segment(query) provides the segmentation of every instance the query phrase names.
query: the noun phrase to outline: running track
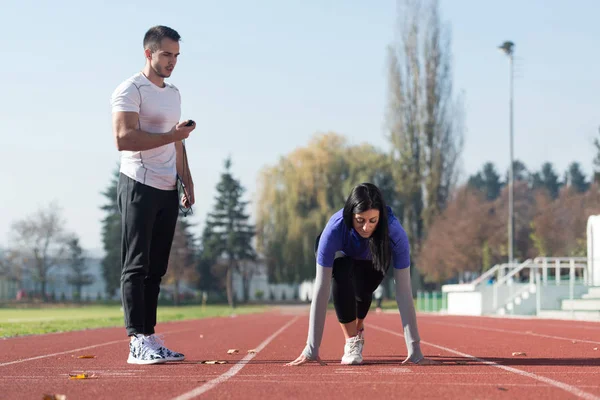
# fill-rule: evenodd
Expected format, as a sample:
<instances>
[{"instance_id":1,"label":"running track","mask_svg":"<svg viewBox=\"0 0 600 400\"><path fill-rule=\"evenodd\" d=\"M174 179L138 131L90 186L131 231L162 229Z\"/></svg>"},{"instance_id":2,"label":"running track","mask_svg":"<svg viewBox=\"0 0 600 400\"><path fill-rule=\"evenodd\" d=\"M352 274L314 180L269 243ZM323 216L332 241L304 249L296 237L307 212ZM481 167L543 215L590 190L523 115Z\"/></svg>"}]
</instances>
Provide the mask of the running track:
<instances>
[{"instance_id":1,"label":"running track","mask_svg":"<svg viewBox=\"0 0 600 400\"><path fill-rule=\"evenodd\" d=\"M511 398L600 399L600 349L600 323L574 321L459 317L419 314L418 319L425 356L441 361L441 365L431 366L399 365L406 353L399 315L395 313L370 314L366 321L364 358L366 364L359 366L343 366L338 363L343 351L343 337L333 314L328 314L321 355L328 365L323 366L313 363L299 367L284 367L285 363L297 357L304 346L308 322L307 307L277 310L261 314L159 324L158 333L164 333L167 346L186 354L186 362L139 366L127 364L127 341L121 328L102 329L0 340L0 399L42 399L44 394L64 394L69 399L263 399L334 399L370 396L379 399L415 398L506 399ZM69 374L79 372L95 375L94 379L70 380ZM225 360L226 364L206 365L205 360ZM239 354L229 355L227 349L240 349ZM79 359L80 355L95 355L94 359ZM513 356L512 352L525 352L527 356ZM255 354L248 354L249 349L258 350Z\"/></svg>"}]
</instances>

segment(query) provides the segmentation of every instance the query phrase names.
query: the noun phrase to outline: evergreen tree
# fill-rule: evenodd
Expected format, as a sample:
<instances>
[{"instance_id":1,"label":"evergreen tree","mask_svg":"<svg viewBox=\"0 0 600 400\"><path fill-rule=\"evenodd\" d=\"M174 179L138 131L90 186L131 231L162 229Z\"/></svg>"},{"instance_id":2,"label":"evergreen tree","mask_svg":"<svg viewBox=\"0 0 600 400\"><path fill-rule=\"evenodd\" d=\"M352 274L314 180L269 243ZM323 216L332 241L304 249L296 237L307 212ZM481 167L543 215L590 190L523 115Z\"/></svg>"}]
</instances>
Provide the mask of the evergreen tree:
<instances>
[{"instance_id":1,"label":"evergreen tree","mask_svg":"<svg viewBox=\"0 0 600 400\"><path fill-rule=\"evenodd\" d=\"M468 186L477 189L485 194L487 201L494 201L499 196L503 186L502 182L500 180L500 175L496 171L495 167L492 162L487 162L483 167L482 171L470 177L468 182Z\"/></svg>"},{"instance_id":2,"label":"evergreen tree","mask_svg":"<svg viewBox=\"0 0 600 400\"><path fill-rule=\"evenodd\" d=\"M547 162L542 165L541 172L532 174L530 178L531 182L532 188L535 189L543 188L547 190L549 194L552 199L556 199L558 196L560 190L561 184L558 176L555 172L552 163Z\"/></svg>"},{"instance_id":3,"label":"evergreen tree","mask_svg":"<svg viewBox=\"0 0 600 400\"><path fill-rule=\"evenodd\" d=\"M582 193L586 192L589 188L590 184L587 179L581 168L580 164L577 162L572 162L565 174L565 184L570 187L574 189L578 193Z\"/></svg>"},{"instance_id":4,"label":"evergreen tree","mask_svg":"<svg viewBox=\"0 0 600 400\"><path fill-rule=\"evenodd\" d=\"M108 298L112 298L120 287L121 267L121 254L120 250L121 244L121 216L119 212L117 200L117 190L119 175L119 168L116 168L109 186L102 194L106 197L107 201L101 208L106 214L102 222L102 238L105 255L102 261L102 271L106 286L106 293Z\"/></svg>"},{"instance_id":5,"label":"evergreen tree","mask_svg":"<svg viewBox=\"0 0 600 400\"><path fill-rule=\"evenodd\" d=\"M593 161L594 167L595 165L594 176L594 183L599 183L600 181L600 142L599 137L596 137L593 142L594 146L596 150L596 155ZM599 134L600 132L600 127L599 129Z\"/></svg>"},{"instance_id":6,"label":"evergreen tree","mask_svg":"<svg viewBox=\"0 0 600 400\"><path fill-rule=\"evenodd\" d=\"M513 168L514 180L515 182L522 181L527 181L531 180L531 177L524 163L519 160L514 160L513 163ZM506 174L506 184L508 184L509 179L509 171L507 171Z\"/></svg>"},{"instance_id":7,"label":"evergreen tree","mask_svg":"<svg viewBox=\"0 0 600 400\"><path fill-rule=\"evenodd\" d=\"M248 202L241 200L245 190L237 179L231 175L231 159L227 158L224 164L225 169L217 186L217 195L215 199L216 203L213 211L207 217L203 246L204 251L208 257L216 261L219 257L223 258L226 266L226 288L229 305L235 308L235 297L233 293L232 281L234 269L239 268L239 260L253 260L257 257L251 243L255 233L254 227L248 223L249 216L245 211Z\"/></svg>"}]
</instances>

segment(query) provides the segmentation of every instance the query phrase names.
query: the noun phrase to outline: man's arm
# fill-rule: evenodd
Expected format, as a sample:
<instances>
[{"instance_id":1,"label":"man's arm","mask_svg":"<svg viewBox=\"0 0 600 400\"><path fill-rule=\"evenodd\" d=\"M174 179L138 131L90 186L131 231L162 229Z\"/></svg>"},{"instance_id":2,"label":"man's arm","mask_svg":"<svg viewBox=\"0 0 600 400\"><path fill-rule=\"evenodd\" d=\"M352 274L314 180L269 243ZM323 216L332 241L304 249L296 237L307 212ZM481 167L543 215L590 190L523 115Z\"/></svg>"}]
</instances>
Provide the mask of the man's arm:
<instances>
[{"instance_id":1,"label":"man's arm","mask_svg":"<svg viewBox=\"0 0 600 400\"><path fill-rule=\"evenodd\" d=\"M178 175L183 179L185 185L192 184L193 186L193 182L186 153L185 152L183 143L180 141L175 142L176 154L176 166Z\"/></svg>"},{"instance_id":2,"label":"man's arm","mask_svg":"<svg viewBox=\"0 0 600 400\"><path fill-rule=\"evenodd\" d=\"M195 128L195 124L186 128L185 122L179 123L168 132L161 134L152 134L138 129L139 114L135 112L129 112L119 111L113 113L113 131L115 138L117 150L121 151L125 150L132 151L141 151L156 148L171 143L177 142L187 138L192 130Z\"/></svg>"},{"instance_id":3,"label":"man's arm","mask_svg":"<svg viewBox=\"0 0 600 400\"><path fill-rule=\"evenodd\" d=\"M189 165L189 164L183 143L180 141L175 142L176 156L176 164L177 172L179 176L183 181L184 187L185 197L188 201L184 201L184 206L189 207L195 203L194 190L194 186Z\"/></svg>"}]
</instances>

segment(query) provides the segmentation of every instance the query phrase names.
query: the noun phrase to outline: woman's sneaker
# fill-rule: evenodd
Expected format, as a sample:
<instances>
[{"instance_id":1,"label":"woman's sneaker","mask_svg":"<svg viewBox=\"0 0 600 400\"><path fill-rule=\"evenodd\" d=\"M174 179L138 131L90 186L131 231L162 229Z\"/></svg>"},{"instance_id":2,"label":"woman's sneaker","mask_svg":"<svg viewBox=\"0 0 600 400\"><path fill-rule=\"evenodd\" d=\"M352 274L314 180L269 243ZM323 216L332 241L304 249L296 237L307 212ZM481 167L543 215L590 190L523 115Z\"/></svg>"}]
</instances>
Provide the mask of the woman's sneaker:
<instances>
[{"instance_id":1,"label":"woman's sneaker","mask_svg":"<svg viewBox=\"0 0 600 400\"><path fill-rule=\"evenodd\" d=\"M127 362L130 364L138 364L142 365L163 363L167 361L165 357L156 350L158 349L147 340L148 338L141 335L135 335L132 341L130 341L129 348L130 348L129 355Z\"/></svg>"},{"instance_id":2,"label":"woman's sneaker","mask_svg":"<svg viewBox=\"0 0 600 400\"><path fill-rule=\"evenodd\" d=\"M363 346L363 339L357 335L346 340L346 343L344 347L344 355L341 360L341 364L348 365L361 364L363 360L362 354Z\"/></svg>"},{"instance_id":3,"label":"woman's sneaker","mask_svg":"<svg viewBox=\"0 0 600 400\"><path fill-rule=\"evenodd\" d=\"M168 361L183 361L185 358L184 354L173 351L165 347L162 338L155 334L146 337L145 339L150 342L151 345Z\"/></svg>"}]
</instances>

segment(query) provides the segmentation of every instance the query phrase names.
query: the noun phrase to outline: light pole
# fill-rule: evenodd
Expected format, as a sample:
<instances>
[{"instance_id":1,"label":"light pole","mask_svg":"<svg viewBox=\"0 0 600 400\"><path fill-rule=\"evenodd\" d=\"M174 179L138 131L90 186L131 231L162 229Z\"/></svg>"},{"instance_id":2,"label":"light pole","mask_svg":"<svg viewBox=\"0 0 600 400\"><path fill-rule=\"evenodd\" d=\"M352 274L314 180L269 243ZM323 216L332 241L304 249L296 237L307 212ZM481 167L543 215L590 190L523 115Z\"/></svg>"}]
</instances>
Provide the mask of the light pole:
<instances>
[{"instance_id":1,"label":"light pole","mask_svg":"<svg viewBox=\"0 0 600 400\"><path fill-rule=\"evenodd\" d=\"M514 57L514 43L510 41L506 41L498 47L509 57L510 71L510 98L509 102L510 122L510 154L509 177L509 206L508 229L508 257L509 267L512 267L513 261L514 213L514 172L513 133L513 121L514 117L513 108L513 97L514 65L513 61Z\"/></svg>"}]
</instances>

